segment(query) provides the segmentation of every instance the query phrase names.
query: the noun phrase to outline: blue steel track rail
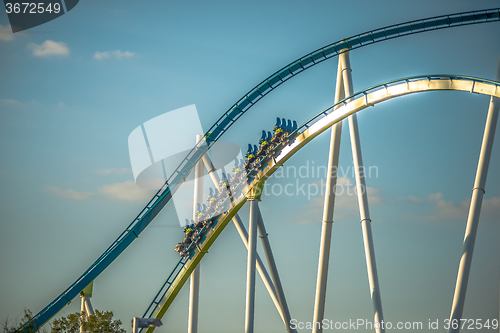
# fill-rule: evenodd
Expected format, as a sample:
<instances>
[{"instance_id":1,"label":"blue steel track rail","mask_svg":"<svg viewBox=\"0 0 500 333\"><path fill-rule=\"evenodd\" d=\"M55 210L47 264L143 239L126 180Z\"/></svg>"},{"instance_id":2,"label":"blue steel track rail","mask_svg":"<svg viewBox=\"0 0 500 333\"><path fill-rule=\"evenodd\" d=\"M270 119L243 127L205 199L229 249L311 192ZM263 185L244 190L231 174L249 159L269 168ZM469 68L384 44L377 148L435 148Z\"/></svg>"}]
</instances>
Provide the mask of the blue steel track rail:
<instances>
[{"instance_id":1,"label":"blue steel track rail","mask_svg":"<svg viewBox=\"0 0 500 333\"><path fill-rule=\"evenodd\" d=\"M149 224L169 201L172 196L207 150L248 110L261 99L279 86L296 75L317 64L334 57L347 50L352 50L386 40L423 32L436 30L459 26L500 21L500 8L468 12L439 16L393 25L349 37L323 47L308 54L282 68L254 87L221 116L217 121L206 133L206 146L202 147L205 143L205 139L197 143L165 183L146 206L103 254L72 284L47 306L34 316L31 322L24 327L41 327L54 316L115 260L140 234Z\"/></svg>"}]
</instances>

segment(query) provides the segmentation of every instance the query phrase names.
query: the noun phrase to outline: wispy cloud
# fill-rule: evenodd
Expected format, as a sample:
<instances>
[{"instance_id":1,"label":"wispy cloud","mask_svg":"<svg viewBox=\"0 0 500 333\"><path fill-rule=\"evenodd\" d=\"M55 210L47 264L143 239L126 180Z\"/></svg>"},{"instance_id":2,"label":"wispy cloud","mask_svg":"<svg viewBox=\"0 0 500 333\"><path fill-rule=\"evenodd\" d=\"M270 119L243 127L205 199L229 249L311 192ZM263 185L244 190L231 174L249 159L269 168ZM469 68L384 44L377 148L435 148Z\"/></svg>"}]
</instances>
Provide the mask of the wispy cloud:
<instances>
[{"instance_id":1,"label":"wispy cloud","mask_svg":"<svg viewBox=\"0 0 500 333\"><path fill-rule=\"evenodd\" d=\"M467 215L468 201L470 200L464 200L458 203L453 202L444 200L443 193L434 193L428 195L426 199L433 206L434 210L431 214L427 215L427 218L436 220L453 219L458 219L463 218Z\"/></svg>"},{"instance_id":2,"label":"wispy cloud","mask_svg":"<svg viewBox=\"0 0 500 333\"><path fill-rule=\"evenodd\" d=\"M138 187L134 181L130 180L125 182L104 185L100 187L98 193L84 192L80 192L70 189L65 190L57 187L48 186L45 190L49 193L59 196L75 200L85 200L89 199L108 200L130 202L144 203L151 199L155 192L155 190L149 190Z\"/></svg>"},{"instance_id":3,"label":"wispy cloud","mask_svg":"<svg viewBox=\"0 0 500 333\"><path fill-rule=\"evenodd\" d=\"M84 200L88 199L93 196L93 194L89 192L78 192L72 189L64 190L60 188L56 187L48 186L46 189L47 192L63 197L72 199L77 200Z\"/></svg>"},{"instance_id":4,"label":"wispy cloud","mask_svg":"<svg viewBox=\"0 0 500 333\"><path fill-rule=\"evenodd\" d=\"M0 103L7 105L19 107L24 105L25 104L17 100L11 99L0 99Z\"/></svg>"},{"instance_id":5,"label":"wispy cloud","mask_svg":"<svg viewBox=\"0 0 500 333\"><path fill-rule=\"evenodd\" d=\"M492 197L494 198L489 198L485 200L483 200L482 206L481 217L486 220L493 221L497 221L498 223L498 216L500 212L500 197Z\"/></svg>"},{"instance_id":6,"label":"wispy cloud","mask_svg":"<svg viewBox=\"0 0 500 333\"><path fill-rule=\"evenodd\" d=\"M418 220L434 222L445 222L457 220L461 220L462 221L467 219L468 213L470 207L471 199L465 199L459 202L456 202L445 200L443 193L437 192L439 193L432 193L424 197L419 197L411 196L403 198L406 201L419 207L424 212L421 214L414 214L414 218ZM500 212L500 197L485 198L482 203L481 214L481 220L493 220Z\"/></svg>"},{"instance_id":7,"label":"wispy cloud","mask_svg":"<svg viewBox=\"0 0 500 333\"><path fill-rule=\"evenodd\" d=\"M47 40L40 45L33 43L28 43L28 49L32 50L32 55L38 57L61 56L65 56L69 55L70 51L66 43L60 42L56 42L51 40Z\"/></svg>"},{"instance_id":8,"label":"wispy cloud","mask_svg":"<svg viewBox=\"0 0 500 333\"><path fill-rule=\"evenodd\" d=\"M0 41L10 41L14 39L14 34L13 34L11 29L8 25L4 26L5 25L0 24Z\"/></svg>"},{"instance_id":9,"label":"wispy cloud","mask_svg":"<svg viewBox=\"0 0 500 333\"><path fill-rule=\"evenodd\" d=\"M99 174L107 175L108 174L114 174L125 175L132 174L132 170L127 168L111 168L109 169L102 169L95 171Z\"/></svg>"},{"instance_id":10,"label":"wispy cloud","mask_svg":"<svg viewBox=\"0 0 500 333\"><path fill-rule=\"evenodd\" d=\"M115 51L95 52L94 56L93 57L94 59L101 60L111 58L119 59L126 58L130 58L135 57L136 53L128 51L122 52L121 50L117 50Z\"/></svg>"},{"instance_id":11,"label":"wispy cloud","mask_svg":"<svg viewBox=\"0 0 500 333\"><path fill-rule=\"evenodd\" d=\"M102 186L99 190L99 192L107 196L108 198L120 201L135 202L144 202L151 198L155 191L140 188L134 181L130 180L125 182L120 183L116 183Z\"/></svg>"}]
</instances>

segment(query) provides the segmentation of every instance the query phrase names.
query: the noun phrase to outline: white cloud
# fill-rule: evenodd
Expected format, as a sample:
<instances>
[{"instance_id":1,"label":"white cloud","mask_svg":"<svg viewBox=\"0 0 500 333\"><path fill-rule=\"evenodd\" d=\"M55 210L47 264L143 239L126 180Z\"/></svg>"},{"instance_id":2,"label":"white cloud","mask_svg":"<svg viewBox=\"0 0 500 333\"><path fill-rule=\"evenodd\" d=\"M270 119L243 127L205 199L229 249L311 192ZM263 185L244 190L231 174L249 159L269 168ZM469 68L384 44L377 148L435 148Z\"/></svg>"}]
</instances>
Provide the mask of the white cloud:
<instances>
[{"instance_id":1,"label":"white cloud","mask_svg":"<svg viewBox=\"0 0 500 333\"><path fill-rule=\"evenodd\" d=\"M498 216L500 212L500 197L492 197L494 198L489 198L485 200L483 200L481 212L481 215L480 215L482 219L494 221L498 221Z\"/></svg>"},{"instance_id":2,"label":"white cloud","mask_svg":"<svg viewBox=\"0 0 500 333\"><path fill-rule=\"evenodd\" d=\"M112 168L110 169L102 169L95 171L99 174L105 174L103 175L110 174L119 174L121 175L132 174L132 170L131 169L123 168Z\"/></svg>"},{"instance_id":3,"label":"white cloud","mask_svg":"<svg viewBox=\"0 0 500 333\"><path fill-rule=\"evenodd\" d=\"M339 177L337 181L337 187L335 200L334 217L335 220L340 219L359 218L359 207L357 193L355 189L355 182L353 179L346 177ZM308 203L304 205L298 214L289 217L298 224L303 224L320 223L322 220L324 204L324 190L319 193L320 195L311 199ZM370 187L367 187L368 201L370 206L380 205L385 202L385 201L382 195L382 190ZM321 181L311 182L319 186L324 185Z\"/></svg>"},{"instance_id":4,"label":"white cloud","mask_svg":"<svg viewBox=\"0 0 500 333\"><path fill-rule=\"evenodd\" d=\"M95 53L93 58L99 60L105 59L113 57L117 59L126 58L131 58L137 55L133 52L127 51L123 52L120 50L116 50L116 51L96 52Z\"/></svg>"},{"instance_id":5,"label":"white cloud","mask_svg":"<svg viewBox=\"0 0 500 333\"><path fill-rule=\"evenodd\" d=\"M413 203L419 203L423 201L423 199L415 196L409 196L403 199L405 199L406 200Z\"/></svg>"},{"instance_id":6,"label":"white cloud","mask_svg":"<svg viewBox=\"0 0 500 333\"><path fill-rule=\"evenodd\" d=\"M22 106L25 105L21 102L16 100L10 99L0 99L0 102L3 104L5 104L13 106Z\"/></svg>"},{"instance_id":7,"label":"white cloud","mask_svg":"<svg viewBox=\"0 0 500 333\"><path fill-rule=\"evenodd\" d=\"M78 192L71 189L67 190L65 190L61 189L61 188L48 186L46 189L47 192L52 193L59 196L73 199L78 200L85 200L93 196L93 194L88 192Z\"/></svg>"},{"instance_id":8,"label":"white cloud","mask_svg":"<svg viewBox=\"0 0 500 333\"><path fill-rule=\"evenodd\" d=\"M429 219L437 219L441 220L450 219L457 219L464 218L467 214L469 204L468 203L469 200L464 200L458 203L453 202L444 200L442 193L435 193L427 195L427 199L432 205L435 211L429 215Z\"/></svg>"},{"instance_id":9,"label":"white cloud","mask_svg":"<svg viewBox=\"0 0 500 333\"><path fill-rule=\"evenodd\" d=\"M425 197L418 197L410 196L403 199L415 205L420 205L422 210L427 212L414 216L415 219L426 221L443 222L454 220L466 221L470 207L471 199L465 199L459 202L448 201L444 199L444 195L438 192L430 194ZM483 200L481 209L480 220L489 221L493 221L500 212L500 197L494 197ZM431 211L422 208L427 205L431 207Z\"/></svg>"},{"instance_id":10,"label":"white cloud","mask_svg":"<svg viewBox=\"0 0 500 333\"><path fill-rule=\"evenodd\" d=\"M120 201L135 202L145 203L147 200L151 199L155 191L149 190L144 189L139 187L134 181L130 180L129 181L107 185L102 186L99 190L99 192L105 195L109 198Z\"/></svg>"},{"instance_id":11,"label":"white cloud","mask_svg":"<svg viewBox=\"0 0 500 333\"><path fill-rule=\"evenodd\" d=\"M56 56L64 56L69 55L70 51L66 43L60 42L56 42L51 40L47 40L40 45L33 43L28 43L28 48L32 50L33 56L41 57Z\"/></svg>"},{"instance_id":12,"label":"white cloud","mask_svg":"<svg viewBox=\"0 0 500 333\"><path fill-rule=\"evenodd\" d=\"M354 183L352 179L348 177L338 177L337 179L337 183L335 183L339 186L350 187L354 186Z\"/></svg>"},{"instance_id":13,"label":"white cloud","mask_svg":"<svg viewBox=\"0 0 500 333\"><path fill-rule=\"evenodd\" d=\"M385 202L384 198L382 196L382 191L383 190L370 187L367 187L368 201L370 205L377 205L381 204Z\"/></svg>"},{"instance_id":14,"label":"white cloud","mask_svg":"<svg viewBox=\"0 0 500 333\"><path fill-rule=\"evenodd\" d=\"M140 188L134 181L130 180L122 183L115 183L101 186L98 193L80 192L70 189L66 190L56 187L48 186L45 190L50 193L63 197L77 200L96 199L103 199L130 202L145 203L150 199L151 199L156 191Z\"/></svg>"},{"instance_id":15,"label":"white cloud","mask_svg":"<svg viewBox=\"0 0 500 333\"><path fill-rule=\"evenodd\" d=\"M45 110L45 106L42 104L34 100L23 101L12 99L0 99L0 113L13 112L32 112L41 110Z\"/></svg>"},{"instance_id":16,"label":"white cloud","mask_svg":"<svg viewBox=\"0 0 500 333\"><path fill-rule=\"evenodd\" d=\"M99 60L106 58L109 58L110 56L110 52L97 52L95 53L93 58Z\"/></svg>"},{"instance_id":17,"label":"white cloud","mask_svg":"<svg viewBox=\"0 0 500 333\"><path fill-rule=\"evenodd\" d=\"M0 24L0 40L3 41L10 41L14 39L14 34L13 34L11 29L8 25L4 26L5 25Z\"/></svg>"},{"instance_id":18,"label":"white cloud","mask_svg":"<svg viewBox=\"0 0 500 333\"><path fill-rule=\"evenodd\" d=\"M122 52L121 50L117 50L113 52L113 55L118 59L123 58L127 58L134 57L136 53L128 51Z\"/></svg>"}]
</instances>

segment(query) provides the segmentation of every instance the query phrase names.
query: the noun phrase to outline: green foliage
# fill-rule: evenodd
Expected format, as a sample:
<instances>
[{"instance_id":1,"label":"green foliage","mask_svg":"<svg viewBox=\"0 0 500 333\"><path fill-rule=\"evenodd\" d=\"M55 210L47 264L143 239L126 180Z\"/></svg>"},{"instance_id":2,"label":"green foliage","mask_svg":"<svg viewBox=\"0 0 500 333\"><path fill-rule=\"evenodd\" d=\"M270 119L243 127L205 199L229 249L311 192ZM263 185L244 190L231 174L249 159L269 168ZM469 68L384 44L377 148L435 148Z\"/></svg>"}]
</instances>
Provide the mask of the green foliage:
<instances>
[{"instance_id":1,"label":"green foliage","mask_svg":"<svg viewBox=\"0 0 500 333\"><path fill-rule=\"evenodd\" d=\"M82 323L83 331L90 333L127 333L124 329L120 327L122 323L120 320L112 320L113 314L111 311L103 311L95 310L93 315L89 316L85 321L85 313L72 313L65 317L59 319L55 319L52 324L52 333L80 333L80 323Z\"/></svg>"},{"instance_id":2,"label":"green foliage","mask_svg":"<svg viewBox=\"0 0 500 333\"><path fill-rule=\"evenodd\" d=\"M5 333L46 333L46 331L44 330L35 329L32 322L33 316L30 310L24 310L24 315L22 321L21 319L21 324L16 324L13 326L9 325L8 320L7 318L4 323L2 325L2 332Z\"/></svg>"}]
</instances>

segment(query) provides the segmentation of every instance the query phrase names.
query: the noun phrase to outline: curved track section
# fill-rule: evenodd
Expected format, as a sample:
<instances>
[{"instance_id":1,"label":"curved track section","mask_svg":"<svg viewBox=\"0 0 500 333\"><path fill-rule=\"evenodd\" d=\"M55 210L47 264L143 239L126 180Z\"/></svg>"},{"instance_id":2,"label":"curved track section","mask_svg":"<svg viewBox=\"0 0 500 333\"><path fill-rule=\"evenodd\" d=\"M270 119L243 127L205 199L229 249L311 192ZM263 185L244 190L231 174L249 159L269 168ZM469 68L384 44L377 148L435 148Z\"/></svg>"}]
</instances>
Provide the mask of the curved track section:
<instances>
[{"instance_id":1,"label":"curved track section","mask_svg":"<svg viewBox=\"0 0 500 333\"><path fill-rule=\"evenodd\" d=\"M265 180L269 178L273 173L298 151L319 135L347 117L368 107L393 98L421 92L447 90L467 92L500 97L500 82L463 76L449 75L431 75L405 78L381 84L357 93L343 100L321 112L298 128L296 132L290 134L296 138L287 145L279 145L267 156L262 159L268 161L256 174L240 196L231 204L231 208L224 214L217 218L214 223L215 226L208 231L198 247L193 247L190 258L181 259L169 277L156 296L143 317L161 319L190 275L213 243L232 218L248 199L245 194L257 189L261 189ZM150 333L154 332L154 327L149 327L145 333Z\"/></svg>"},{"instance_id":2,"label":"curved track section","mask_svg":"<svg viewBox=\"0 0 500 333\"><path fill-rule=\"evenodd\" d=\"M500 8L476 11L433 17L390 26L356 35L331 44L312 52L282 68L264 80L247 93L228 110L220 118L208 131L205 139L199 142L190 152L147 205L125 230L112 244L79 278L46 307L40 311L28 325L39 327L43 325L75 297L119 256L139 235L149 224L169 201L172 196L206 151L216 141L247 111L262 98L286 81L309 68L321 62L334 57L343 52L390 39L423 32L458 26L500 21ZM206 143L205 148L201 147Z\"/></svg>"}]
</instances>

